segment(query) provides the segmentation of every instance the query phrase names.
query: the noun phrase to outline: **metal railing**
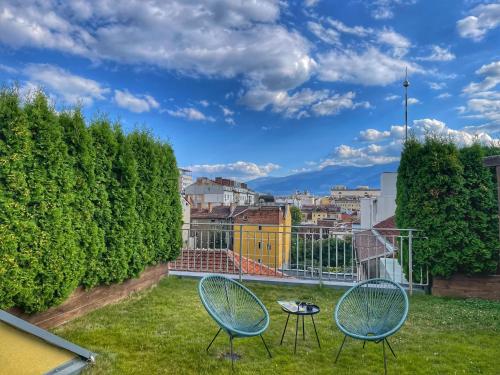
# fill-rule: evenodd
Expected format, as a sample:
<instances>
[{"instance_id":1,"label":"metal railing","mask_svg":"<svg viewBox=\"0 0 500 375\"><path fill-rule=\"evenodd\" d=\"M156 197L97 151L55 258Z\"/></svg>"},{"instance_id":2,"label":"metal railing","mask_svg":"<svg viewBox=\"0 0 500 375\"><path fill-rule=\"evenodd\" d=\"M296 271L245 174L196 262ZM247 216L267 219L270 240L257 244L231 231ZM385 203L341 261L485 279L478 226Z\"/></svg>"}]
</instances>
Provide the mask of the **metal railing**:
<instances>
[{"instance_id":1,"label":"metal railing","mask_svg":"<svg viewBox=\"0 0 500 375\"><path fill-rule=\"evenodd\" d=\"M406 286L412 291L414 286L428 286L428 272L422 267L413 267L413 255L415 241L426 241L425 237L419 236L419 232L413 229L381 228L359 229L348 229L314 226L285 226L247 223L243 224L223 223L193 223L182 228L183 245L180 255L171 265L171 270L216 273L224 273L238 275L240 279L245 275L294 279L308 279L323 282L356 282L376 277L382 277L390 279Z\"/></svg>"}]
</instances>

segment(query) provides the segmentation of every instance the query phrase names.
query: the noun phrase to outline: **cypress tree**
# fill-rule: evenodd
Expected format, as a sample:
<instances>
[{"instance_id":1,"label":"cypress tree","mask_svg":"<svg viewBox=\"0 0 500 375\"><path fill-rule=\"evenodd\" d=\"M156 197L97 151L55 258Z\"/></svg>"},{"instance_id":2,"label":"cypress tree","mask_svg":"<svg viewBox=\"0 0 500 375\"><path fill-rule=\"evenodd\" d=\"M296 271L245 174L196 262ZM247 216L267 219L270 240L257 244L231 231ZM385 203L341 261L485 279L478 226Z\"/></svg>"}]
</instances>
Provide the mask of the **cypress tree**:
<instances>
[{"instance_id":1,"label":"cypress tree","mask_svg":"<svg viewBox=\"0 0 500 375\"><path fill-rule=\"evenodd\" d=\"M111 246L112 243L110 239L114 220L119 220L113 214L109 190L111 189L110 184L114 183L113 174L113 164L118 147L115 136L107 120L100 119L93 122L90 126L89 130L92 137L92 142L95 155L95 174L96 188L94 194L95 203L94 220L97 226L103 231L105 243L105 246L97 256L95 269L90 273L99 280L99 283L110 283L114 280L118 279L113 270L108 268L109 263L108 259L113 256Z\"/></svg>"},{"instance_id":2,"label":"cypress tree","mask_svg":"<svg viewBox=\"0 0 500 375\"><path fill-rule=\"evenodd\" d=\"M64 134L64 138L68 150L69 162L74 171L75 179L75 184L74 188L77 193L73 202L73 222L77 244L85 254L85 273L82 280L82 284L87 287L97 286L99 279L97 270L99 254L105 252L104 233L103 229L99 227L94 219L95 213L95 203L99 201L97 195L97 186L95 174L95 152L90 133L86 126L80 108L73 111L63 112L60 116L60 121Z\"/></svg>"},{"instance_id":3,"label":"cypress tree","mask_svg":"<svg viewBox=\"0 0 500 375\"><path fill-rule=\"evenodd\" d=\"M20 296L20 302L28 311L44 309L65 299L78 285L84 270L84 254L76 244L72 219L73 215L72 209L75 196L75 188L74 174L68 159L67 148L63 138L63 132L55 111L49 107L47 99L43 93L38 92L25 106L33 141L32 153L33 157L33 162L28 170L27 179L31 192L29 211L39 229L38 236L33 242L33 264L30 264L34 278L31 293Z\"/></svg>"},{"instance_id":4,"label":"cypress tree","mask_svg":"<svg viewBox=\"0 0 500 375\"><path fill-rule=\"evenodd\" d=\"M491 273L495 271L498 259L498 211L495 196L495 187L489 169L483 165L483 158L486 154L484 149L478 144L460 149L460 159L464 169L464 174L467 204L467 208L465 212L465 218L468 228L465 245L460 258L460 271L468 274L481 273Z\"/></svg>"},{"instance_id":5,"label":"cypress tree","mask_svg":"<svg viewBox=\"0 0 500 375\"><path fill-rule=\"evenodd\" d=\"M142 249L136 256L136 260L135 267L143 267L156 261L155 256L156 247L155 238L155 233L161 226L158 215L159 208L157 204L158 197L160 196L160 166L155 154L155 150L157 143L149 133L145 131L135 131L128 136L137 164L138 181L136 187L136 209L143 240Z\"/></svg>"},{"instance_id":6,"label":"cypress tree","mask_svg":"<svg viewBox=\"0 0 500 375\"><path fill-rule=\"evenodd\" d=\"M30 200L30 190L27 182L26 169L31 163L31 136L26 116L20 106L18 93L16 89L11 88L0 90L0 239L0 307L5 309L14 305L17 297L21 294L25 295L30 292L30 285L24 281L34 278L29 274L32 257L31 243L36 236L36 227L29 216L28 207Z\"/></svg>"},{"instance_id":7,"label":"cypress tree","mask_svg":"<svg viewBox=\"0 0 500 375\"><path fill-rule=\"evenodd\" d=\"M449 277L459 269L461 255L467 235L467 224L465 220L466 201L464 198L466 194L463 175L463 168L460 162L458 150L454 144L449 141L435 137L427 137L425 143L420 147L409 144L405 151L412 154L401 158L405 161L404 168L408 168L397 180L401 179L398 194L398 200L397 223L403 225L422 230L428 238L427 240L414 241L413 245L415 269L428 267L432 275ZM406 164L410 159L414 162Z\"/></svg>"}]
</instances>

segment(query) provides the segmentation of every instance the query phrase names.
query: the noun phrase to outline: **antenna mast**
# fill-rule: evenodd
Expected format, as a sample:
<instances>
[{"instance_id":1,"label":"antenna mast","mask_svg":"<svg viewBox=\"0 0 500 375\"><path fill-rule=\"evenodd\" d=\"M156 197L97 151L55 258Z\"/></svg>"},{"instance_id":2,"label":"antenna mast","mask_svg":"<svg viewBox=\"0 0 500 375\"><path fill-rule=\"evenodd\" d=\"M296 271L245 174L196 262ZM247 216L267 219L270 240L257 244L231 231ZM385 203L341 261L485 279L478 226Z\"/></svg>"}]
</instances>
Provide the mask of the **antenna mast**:
<instances>
[{"instance_id":1,"label":"antenna mast","mask_svg":"<svg viewBox=\"0 0 500 375\"><path fill-rule=\"evenodd\" d=\"M405 90L405 143L406 143L408 136L408 94L407 96L408 88L409 84L407 71L407 67L406 66L405 73L405 79L403 83L403 86Z\"/></svg>"}]
</instances>

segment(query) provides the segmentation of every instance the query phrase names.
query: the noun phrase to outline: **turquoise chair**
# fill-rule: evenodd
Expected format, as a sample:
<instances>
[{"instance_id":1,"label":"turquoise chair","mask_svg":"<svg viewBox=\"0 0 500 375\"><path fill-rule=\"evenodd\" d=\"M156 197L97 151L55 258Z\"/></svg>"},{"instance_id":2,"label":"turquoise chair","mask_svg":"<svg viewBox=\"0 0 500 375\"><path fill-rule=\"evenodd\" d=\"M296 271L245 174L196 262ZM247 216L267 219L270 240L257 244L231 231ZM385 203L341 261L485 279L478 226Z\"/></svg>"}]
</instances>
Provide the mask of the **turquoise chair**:
<instances>
[{"instance_id":1,"label":"turquoise chair","mask_svg":"<svg viewBox=\"0 0 500 375\"><path fill-rule=\"evenodd\" d=\"M224 276L218 275L209 275L202 278L199 284L199 295L203 305L209 314L220 327L218 331L206 349L207 352L221 331L223 330L229 335L232 365L234 370L233 338L260 336L270 358L272 358L271 353L262 335L269 325L269 314L267 310L260 300L247 288L241 284Z\"/></svg>"},{"instance_id":2,"label":"turquoise chair","mask_svg":"<svg viewBox=\"0 0 500 375\"><path fill-rule=\"evenodd\" d=\"M384 368L387 374L387 369L385 349L385 342L396 359L396 356L387 338L399 330L407 318L409 304L407 294L399 284L386 279L372 279L360 283L348 290L340 299L335 309L334 318L339 329L345 335L335 360L336 364L346 340L347 336L363 341L363 349L367 341L383 344Z\"/></svg>"}]
</instances>

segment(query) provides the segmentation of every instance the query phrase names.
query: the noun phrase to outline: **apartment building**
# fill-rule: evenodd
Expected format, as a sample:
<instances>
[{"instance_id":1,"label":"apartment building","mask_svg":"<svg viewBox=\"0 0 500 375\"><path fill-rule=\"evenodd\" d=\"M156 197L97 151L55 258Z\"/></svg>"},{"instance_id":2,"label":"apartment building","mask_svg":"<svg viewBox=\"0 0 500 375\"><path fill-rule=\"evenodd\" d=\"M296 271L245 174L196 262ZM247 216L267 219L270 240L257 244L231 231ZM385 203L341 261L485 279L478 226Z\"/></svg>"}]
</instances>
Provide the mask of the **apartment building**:
<instances>
[{"instance_id":1,"label":"apartment building","mask_svg":"<svg viewBox=\"0 0 500 375\"><path fill-rule=\"evenodd\" d=\"M330 194L334 199L347 198L358 198L356 199L367 197L375 197L380 195L380 190L371 188L368 186L359 186L354 189L351 189L344 185L337 185L331 188Z\"/></svg>"},{"instance_id":2,"label":"apartment building","mask_svg":"<svg viewBox=\"0 0 500 375\"><path fill-rule=\"evenodd\" d=\"M241 253L243 257L256 261L269 267L279 269L289 264L290 260L291 232L291 213L288 205L282 206L268 206L248 207L232 215L234 232L233 247L233 251L239 254L241 248Z\"/></svg>"},{"instance_id":3,"label":"apartment building","mask_svg":"<svg viewBox=\"0 0 500 375\"><path fill-rule=\"evenodd\" d=\"M216 206L247 205L255 205L257 194L253 191L249 189L245 183L241 183L233 180L218 177L214 180L204 177L197 179L194 183L185 188L185 193L194 208L208 208Z\"/></svg>"}]
</instances>

